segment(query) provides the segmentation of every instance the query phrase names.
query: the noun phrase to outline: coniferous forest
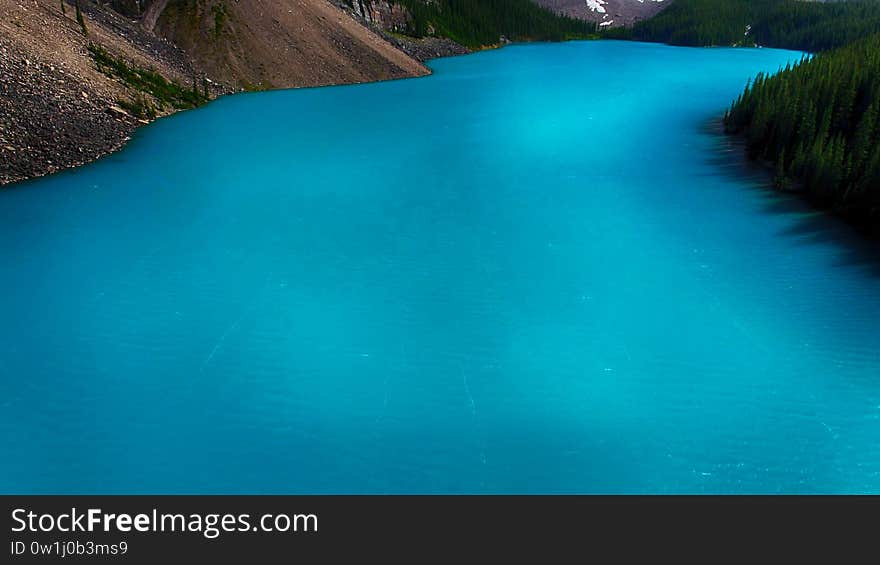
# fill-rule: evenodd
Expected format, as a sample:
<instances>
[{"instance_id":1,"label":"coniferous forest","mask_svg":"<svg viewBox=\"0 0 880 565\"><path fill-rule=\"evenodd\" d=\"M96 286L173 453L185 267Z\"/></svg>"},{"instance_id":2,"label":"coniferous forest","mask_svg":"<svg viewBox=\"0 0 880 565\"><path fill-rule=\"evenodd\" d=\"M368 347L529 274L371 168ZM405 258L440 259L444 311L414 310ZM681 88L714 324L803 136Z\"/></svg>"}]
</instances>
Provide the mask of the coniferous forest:
<instances>
[{"instance_id":1,"label":"coniferous forest","mask_svg":"<svg viewBox=\"0 0 880 565\"><path fill-rule=\"evenodd\" d=\"M783 188L803 190L817 205L837 209L850 217L875 229L880 225L880 135L880 34L845 47L819 55L813 59L785 69L772 77L759 76L733 104L724 119L727 132L744 135L750 156L774 163L776 184Z\"/></svg>"},{"instance_id":2,"label":"coniferous forest","mask_svg":"<svg viewBox=\"0 0 880 565\"><path fill-rule=\"evenodd\" d=\"M606 37L670 43L674 45L695 46L763 46L816 52L842 46L880 31L880 3L876 0L854 0L842 2L810 2L799 0L676 0L668 8L650 20L641 22L630 28L613 29L606 32Z\"/></svg>"},{"instance_id":3,"label":"coniferous forest","mask_svg":"<svg viewBox=\"0 0 880 565\"><path fill-rule=\"evenodd\" d=\"M803 192L815 205L834 210L873 232L880 233L880 55L880 2L873 0L822 3L791 0L678 0L658 16L628 29L610 31L607 36L697 46L717 45L762 46L802 50L817 54L772 76L759 75L733 104L724 119L726 132L744 136L750 157L775 167L774 182L781 189Z\"/></svg>"},{"instance_id":4,"label":"coniferous forest","mask_svg":"<svg viewBox=\"0 0 880 565\"><path fill-rule=\"evenodd\" d=\"M555 41L569 39L585 38L596 34L596 24L558 15L537 5L530 0L435 0L429 3L422 0L397 0L412 13L412 22L407 32L414 37L425 37L433 31L434 35L450 38L467 47L476 48L498 44L502 35L513 41Z\"/></svg>"}]
</instances>

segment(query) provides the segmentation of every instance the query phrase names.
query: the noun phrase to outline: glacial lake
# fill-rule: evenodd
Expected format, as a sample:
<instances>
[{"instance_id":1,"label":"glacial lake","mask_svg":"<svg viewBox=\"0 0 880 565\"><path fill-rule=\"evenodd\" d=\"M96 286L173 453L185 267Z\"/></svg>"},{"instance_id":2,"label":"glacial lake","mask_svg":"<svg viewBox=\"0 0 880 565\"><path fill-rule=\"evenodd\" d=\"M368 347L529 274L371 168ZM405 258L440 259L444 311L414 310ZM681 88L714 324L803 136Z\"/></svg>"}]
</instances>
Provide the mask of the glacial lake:
<instances>
[{"instance_id":1,"label":"glacial lake","mask_svg":"<svg viewBox=\"0 0 880 565\"><path fill-rule=\"evenodd\" d=\"M880 493L880 264L868 245L837 221L764 189L765 175L745 167L740 151L711 126L752 76L799 59L801 54L769 49L691 49L620 41L529 45L432 62L432 77L369 85L237 95L141 129L127 149L90 166L0 191L0 493Z\"/></svg>"}]
</instances>

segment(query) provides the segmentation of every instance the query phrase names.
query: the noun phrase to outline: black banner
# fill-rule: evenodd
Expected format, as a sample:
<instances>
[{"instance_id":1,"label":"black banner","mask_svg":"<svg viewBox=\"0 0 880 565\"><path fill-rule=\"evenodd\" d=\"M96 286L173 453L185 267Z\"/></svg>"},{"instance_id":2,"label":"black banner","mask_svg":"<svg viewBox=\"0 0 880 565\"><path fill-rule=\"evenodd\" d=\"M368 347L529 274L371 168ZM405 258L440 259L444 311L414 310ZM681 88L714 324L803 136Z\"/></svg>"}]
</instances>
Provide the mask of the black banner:
<instances>
[{"instance_id":1,"label":"black banner","mask_svg":"<svg viewBox=\"0 0 880 565\"><path fill-rule=\"evenodd\" d=\"M693 555L713 562L723 555L759 560L771 551L782 557L826 555L837 562L842 554L859 551L873 563L878 538L876 520L880 499L871 497L640 497L538 496L272 496L8 496L3 498L5 540L3 563L62 562L195 563L291 563L299 560L325 562L347 561L420 563L439 559L450 562L529 560L537 562L580 562L603 554L615 560Z\"/></svg>"}]
</instances>

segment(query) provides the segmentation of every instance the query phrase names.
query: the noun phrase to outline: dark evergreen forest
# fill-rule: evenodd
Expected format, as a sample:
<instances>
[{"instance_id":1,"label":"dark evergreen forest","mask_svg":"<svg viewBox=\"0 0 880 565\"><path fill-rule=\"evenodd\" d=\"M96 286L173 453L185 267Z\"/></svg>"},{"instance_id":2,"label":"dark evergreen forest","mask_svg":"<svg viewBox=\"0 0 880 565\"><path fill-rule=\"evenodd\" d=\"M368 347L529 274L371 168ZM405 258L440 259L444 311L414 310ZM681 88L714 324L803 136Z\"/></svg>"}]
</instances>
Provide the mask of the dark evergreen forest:
<instances>
[{"instance_id":1,"label":"dark evergreen forest","mask_svg":"<svg viewBox=\"0 0 880 565\"><path fill-rule=\"evenodd\" d=\"M502 36L512 41L555 41L584 38L596 35L596 24L554 14L528 0L435 0L428 2L421 0L395 0L406 7L413 16L406 34L419 38L432 34L442 37L447 37L470 48L479 48L498 44ZM367 4L371 0L360 0Z\"/></svg>"},{"instance_id":2,"label":"dark evergreen forest","mask_svg":"<svg viewBox=\"0 0 880 565\"><path fill-rule=\"evenodd\" d=\"M767 163L775 169L774 182L780 189L800 191L819 207L832 209L880 235L880 58L880 1L808 2L793 0L678 0L657 17L628 29L610 31L605 36L699 46L719 45L762 46L802 50L816 54L771 76L759 75L733 104L724 119L726 132L743 135L751 158Z\"/></svg>"},{"instance_id":3,"label":"dark evergreen forest","mask_svg":"<svg viewBox=\"0 0 880 565\"><path fill-rule=\"evenodd\" d=\"M880 31L880 3L876 0L855 0L843 2L821 2L797 0L674 0L670 7L651 19L637 24L633 27L608 30L605 35L614 38L659 42L688 46L764 46L816 52L846 45Z\"/></svg>"},{"instance_id":4,"label":"dark evergreen forest","mask_svg":"<svg viewBox=\"0 0 880 565\"><path fill-rule=\"evenodd\" d=\"M775 168L775 182L780 188L802 190L816 205L837 210L877 230L880 225L880 75L880 34L843 48L821 54L770 77L759 75L733 104L724 119L727 132L744 135L751 157L771 162Z\"/></svg>"}]
</instances>

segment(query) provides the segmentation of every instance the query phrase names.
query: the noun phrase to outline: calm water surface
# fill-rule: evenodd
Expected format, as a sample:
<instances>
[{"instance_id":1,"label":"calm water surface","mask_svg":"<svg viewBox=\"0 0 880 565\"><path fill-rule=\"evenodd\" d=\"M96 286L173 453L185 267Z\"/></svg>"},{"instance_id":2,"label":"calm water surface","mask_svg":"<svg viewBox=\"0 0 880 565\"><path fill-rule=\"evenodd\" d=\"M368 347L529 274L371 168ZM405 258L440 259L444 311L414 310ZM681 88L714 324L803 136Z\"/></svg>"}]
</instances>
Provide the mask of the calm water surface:
<instances>
[{"instance_id":1,"label":"calm water surface","mask_svg":"<svg viewBox=\"0 0 880 565\"><path fill-rule=\"evenodd\" d=\"M759 189L758 180L728 165L739 161L708 128L752 75L800 58L796 53L775 50L690 49L615 41L524 46L436 62L430 78L351 87L240 95L159 122L141 131L127 150L89 167L0 192L0 491L18 493L387 493L631 493L880 492L880 271L846 228Z\"/></svg>"}]
</instances>

